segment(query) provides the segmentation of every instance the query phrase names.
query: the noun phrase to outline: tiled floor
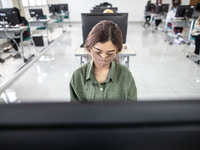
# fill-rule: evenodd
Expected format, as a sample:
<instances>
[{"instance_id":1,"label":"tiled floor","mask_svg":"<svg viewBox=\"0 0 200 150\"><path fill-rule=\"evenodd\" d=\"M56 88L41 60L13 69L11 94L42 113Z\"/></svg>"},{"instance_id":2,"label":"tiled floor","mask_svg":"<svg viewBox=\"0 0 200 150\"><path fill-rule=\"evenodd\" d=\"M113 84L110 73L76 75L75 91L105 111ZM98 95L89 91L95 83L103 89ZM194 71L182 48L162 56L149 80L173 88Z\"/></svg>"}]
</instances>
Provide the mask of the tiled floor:
<instances>
[{"instance_id":1,"label":"tiled floor","mask_svg":"<svg viewBox=\"0 0 200 150\"><path fill-rule=\"evenodd\" d=\"M182 45L169 45L164 41L166 33L160 32L151 33L148 29L143 28L141 24L137 23L129 23L128 29L127 40L138 54L130 58L130 69L134 77L138 91L138 100L164 100L171 99L169 100L183 99L200 98L200 66L195 63L186 57L187 54L191 54L193 50L192 46ZM68 85L73 71L79 67L79 58L75 57L74 53L76 49L82 42L82 31L80 23L74 23L70 29L69 27L67 33L50 47L48 51L35 63L15 82L4 92L1 95L0 99L1 103L36 102L42 102L69 101L69 90Z\"/></svg>"}]
</instances>

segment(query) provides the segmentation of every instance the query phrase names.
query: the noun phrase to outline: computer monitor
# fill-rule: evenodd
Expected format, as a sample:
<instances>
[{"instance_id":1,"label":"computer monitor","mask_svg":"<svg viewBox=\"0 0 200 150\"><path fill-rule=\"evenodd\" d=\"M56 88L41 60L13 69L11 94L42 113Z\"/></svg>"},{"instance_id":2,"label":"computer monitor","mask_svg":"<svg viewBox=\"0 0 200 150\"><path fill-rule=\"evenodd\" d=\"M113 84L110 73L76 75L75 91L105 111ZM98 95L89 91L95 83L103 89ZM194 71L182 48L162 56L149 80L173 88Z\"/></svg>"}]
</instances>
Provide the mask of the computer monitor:
<instances>
[{"instance_id":1,"label":"computer monitor","mask_svg":"<svg viewBox=\"0 0 200 150\"><path fill-rule=\"evenodd\" d=\"M164 13L168 13L169 9L169 4L163 4L161 5L162 9L163 14Z\"/></svg>"},{"instance_id":2,"label":"computer monitor","mask_svg":"<svg viewBox=\"0 0 200 150\"><path fill-rule=\"evenodd\" d=\"M49 12L54 14L59 13L61 13L60 6L61 5L52 4L54 5L49 4L48 6L49 8Z\"/></svg>"},{"instance_id":3,"label":"computer monitor","mask_svg":"<svg viewBox=\"0 0 200 150\"><path fill-rule=\"evenodd\" d=\"M156 5L153 3L151 3L150 6L150 11L154 13L156 12Z\"/></svg>"},{"instance_id":4,"label":"computer monitor","mask_svg":"<svg viewBox=\"0 0 200 150\"><path fill-rule=\"evenodd\" d=\"M68 12L68 4L59 4L60 8L60 11L63 12Z\"/></svg>"},{"instance_id":5,"label":"computer monitor","mask_svg":"<svg viewBox=\"0 0 200 150\"><path fill-rule=\"evenodd\" d=\"M97 13L83 13L81 14L82 22L82 29L83 39L83 43L85 43L85 41L89 33L94 26L95 25L99 22L103 20L110 20L117 24L121 30L123 35L123 43L126 43L127 28L128 24L128 13Z\"/></svg>"},{"instance_id":6,"label":"computer monitor","mask_svg":"<svg viewBox=\"0 0 200 150\"><path fill-rule=\"evenodd\" d=\"M20 20L19 19L16 11L12 8L7 8L5 9L0 9L0 21L3 22L3 21L7 23L8 24L13 25L20 24Z\"/></svg>"},{"instance_id":7,"label":"computer monitor","mask_svg":"<svg viewBox=\"0 0 200 150\"><path fill-rule=\"evenodd\" d=\"M156 13L168 13L169 8L169 4L160 4L156 5Z\"/></svg>"},{"instance_id":8,"label":"computer monitor","mask_svg":"<svg viewBox=\"0 0 200 150\"><path fill-rule=\"evenodd\" d=\"M32 17L36 17L38 19L43 19L44 18L43 11L42 9L29 9L30 16Z\"/></svg>"},{"instance_id":9,"label":"computer monitor","mask_svg":"<svg viewBox=\"0 0 200 150\"><path fill-rule=\"evenodd\" d=\"M191 18L194 11L194 6L186 5L182 5L178 6L178 7L175 17L182 17L187 18Z\"/></svg>"},{"instance_id":10,"label":"computer monitor","mask_svg":"<svg viewBox=\"0 0 200 150\"><path fill-rule=\"evenodd\" d=\"M3 24L7 24L7 15L4 11L3 13L0 9L0 23Z\"/></svg>"},{"instance_id":11,"label":"computer monitor","mask_svg":"<svg viewBox=\"0 0 200 150\"><path fill-rule=\"evenodd\" d=\"M193 101L144 101L134 102L130 101L100 102L84 103L80 104L68 103L24 104L11 104L7 105L0 104L0 142L2 150L77 150L83 149L84 150L157 150L200 150L200 101Z\"/></svg>"},{"instance_id":12,"label":"computer monitor","mask_svg":"<svg viewBox=\"0 0 200 150\"><path fill-rule=\"evenodd\" d=\"M195 8L196 11L200 11L200 3L197 3L197 4Z\"/></svg>"},{"instance_id":13,"label":"computer monitor","mask_svg":"<svg viewBox=\"0 0 200 150\"><path fill-rule=\"evenodd\" d=\"M93 10L92 8L91 13L104 13L102 12L106 9L110 9L113 10L114 13L117 13L118 9L117 7L108 8L106 7L93 7Z\"/></svg>"}]
</instances>

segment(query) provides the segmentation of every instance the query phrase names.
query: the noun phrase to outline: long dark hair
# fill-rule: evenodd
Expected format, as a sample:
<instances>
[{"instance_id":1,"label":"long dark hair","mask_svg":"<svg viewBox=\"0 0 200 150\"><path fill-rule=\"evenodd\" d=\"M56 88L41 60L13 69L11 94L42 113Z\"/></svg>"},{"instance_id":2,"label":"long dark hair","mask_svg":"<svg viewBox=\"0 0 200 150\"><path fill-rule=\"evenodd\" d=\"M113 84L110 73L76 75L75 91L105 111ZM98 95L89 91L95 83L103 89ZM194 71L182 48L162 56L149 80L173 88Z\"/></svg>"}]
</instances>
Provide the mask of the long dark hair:
<instances>
[{"instance_id":1,"label":"long dark hair","mask_svg":"<svg viewBox=\"0 0 200 150\"><path fill-rule=\"evenodd\" d=\"M119 27L119 26L115 23L111 21L105 20L98 23L93 27L88 36L85 42L85 47L89 52L95 44L99 42L102 43L106 43L104 42L110 41L116 46L117 52L120 52L122 49L123 44L123 40L122 33Z\"/></svg>"}]
</instances>

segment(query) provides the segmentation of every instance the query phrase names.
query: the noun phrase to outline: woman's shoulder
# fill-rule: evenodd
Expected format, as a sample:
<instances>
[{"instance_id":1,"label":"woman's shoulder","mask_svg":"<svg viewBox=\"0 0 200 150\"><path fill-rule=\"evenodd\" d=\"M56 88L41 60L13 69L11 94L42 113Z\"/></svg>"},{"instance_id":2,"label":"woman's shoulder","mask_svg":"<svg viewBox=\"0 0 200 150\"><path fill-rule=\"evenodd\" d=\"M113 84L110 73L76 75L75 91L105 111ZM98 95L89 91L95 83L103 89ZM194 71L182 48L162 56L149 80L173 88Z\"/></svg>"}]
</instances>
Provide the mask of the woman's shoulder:
<instances>
[{"instance_id":1,"label":"woman's shoulder","mask_svg":"<svg viewBox=\"0 0 200 150\"><path fill-rule=\"evenodd\" d=\"M118 69L120 73L132 74L130 70L125 66L117 62L115 62Z\"/></svg>"},{"instance_id":2,"label":"woman's shoulder","mask_svg":"<svg viewBox=\"0 0 200 150\"><path fill-rule=\"evenodd\" d=\"M84 64L74 71L73 75L78 76L79 74L79 76L86 73L87 70L91 62L87 62L89 63Z\"/></svg>"}]
</instances>

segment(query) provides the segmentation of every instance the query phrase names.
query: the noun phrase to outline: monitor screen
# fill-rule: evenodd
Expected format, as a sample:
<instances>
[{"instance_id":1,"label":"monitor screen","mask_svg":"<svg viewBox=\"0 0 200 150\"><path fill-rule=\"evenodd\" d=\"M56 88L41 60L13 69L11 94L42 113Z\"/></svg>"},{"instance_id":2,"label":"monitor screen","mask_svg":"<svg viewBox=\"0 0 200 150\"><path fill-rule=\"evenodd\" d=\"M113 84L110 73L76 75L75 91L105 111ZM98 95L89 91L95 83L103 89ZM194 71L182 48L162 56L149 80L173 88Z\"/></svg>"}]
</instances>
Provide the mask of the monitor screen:
<instances>
[{"instance_id":1,"label":"monitor screen","mask_svg":"<svg viewBox=\"0 0 200 150\"><path fill-rule=\"evenodd\" d=\"M194 11L194 6L186 5L180 5L180 7L179 5L175 16L178 17L184 17L191 18Z\"/></svg>"},{"instance_id":2,"label":"monitor screen","mask_svg":"<svg viewBox=\"0 0 200 150\"><path fill-rule=\"evenodd\" d=\"M13 25L20 24L20 20L19 19L16 11L12 8L9 8L5 9L0 9L0 15L1 13L0 18L2 22L3 20L7 22L8 24Z\"/></svg>"},{"instance_id":3,"label":"monitor screen","mask_svg":"<svg viewBox=\"0 0 200 150\"><path fill-rule=\"evenodd\" d=\"M102 12L106 9L110 9L113 10L114 13L117 13L118 9L117 7L108 8L106 7L93 7L93 10L92 8L91 13L104 13Z\"/></svg>"},{"instance_id":4,"label":"monitor screen","mask_svg":"<svg viewBox=\"0 0 200 150\"><path fill-rule=\"evenodd\" d=\"M163 4L161 5L162 9L163 14L164 13L168 13L169 9L169 4Z\"/></svg>"},{"instance_id":5,"label":"monitor screen","mask_svg":"<svg viewBox=\"0 0 200 150\"><path fill-rule=\"evenodd\" d=\"M118 25L122 32L123 36L123 43L126 43L127 28L128 24L128 13L97 13L83 13L81 14L82 20L82 29L83 39L83 43L85 43L85 41L89 33L94 26L95 25L99 22L103 20L110 20L114 22Z\"/></svg>"},{"instance_id":6,"label":"monitor screen","mask_svg":"<svg viewBox=\"0 0 200 150\"><path fill-rule=\"evenodd\" d=\"M0 10L0 20L1 24L7 22L7 14L5 12L1 12Z\"/></svg>"},{"instance_id":7,"label":"monitor screen","mask_svg":"<svg viewBox=\"0 0 200 150\"><path fill-rule=\"evenodd\" d=\"M30 16L32 17L36 17L38 19L43 19L44 18L43 11L42 9L29 9Z\"/></svg>"},{"instance_id":8,"label":"monitor screen","mask_svg":"<svg viewBox=\"0 0 200 150\"><path fill-rule=\"evenodd\" d=\"M169 8L169 4L160 4L156 5L156 13L168 13Z\"/></svg>"},{"instance_id":9,"label":"monitor screen","mask_svg":"<svg viewBox=\"0 0 200 150\"><path fill-rule=\"evenodd\" d=\"M196 11L200 11L200 3L197 3L197 4L195 8Z\"/></svg>"},{"instance_id":10,"label":"monitor screen","mask_svg":"<svg viewBox=\"0 0 200 150\"><path fill-rule=\"evenodd\" d=\"M61 11L64 12L68 12L68 4L59 4L60 8Z\"/></svg>"},{"instance_id":11,"label":"monitor screen","mask_svg":"<svg viewBox=\"0 0 200 150\"><path fill-rule=\"evenodd\" d=\"M49 12L54 14L57 13L61 13L60 6L58 5L50 5L52 4L48 5L49 7Z\"/></svg>"},{"instance_id":12,"label":"monitor screen","mask_svg":"<svg viewBox=\"0 0 200 150\"><path fill-rule=\"evenodd\" d=\"M158 101L138 102L126 101L82 103L83 104L67 103L25 104L0 104L0 142L2 150L52 150L56 149L61 150L78 150L82 149L91 150L151 150L200 150L200 101L193 101Z\"/></svg>"}]
</instances>

